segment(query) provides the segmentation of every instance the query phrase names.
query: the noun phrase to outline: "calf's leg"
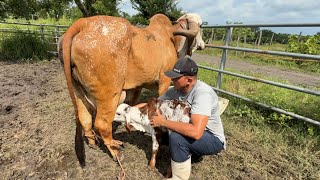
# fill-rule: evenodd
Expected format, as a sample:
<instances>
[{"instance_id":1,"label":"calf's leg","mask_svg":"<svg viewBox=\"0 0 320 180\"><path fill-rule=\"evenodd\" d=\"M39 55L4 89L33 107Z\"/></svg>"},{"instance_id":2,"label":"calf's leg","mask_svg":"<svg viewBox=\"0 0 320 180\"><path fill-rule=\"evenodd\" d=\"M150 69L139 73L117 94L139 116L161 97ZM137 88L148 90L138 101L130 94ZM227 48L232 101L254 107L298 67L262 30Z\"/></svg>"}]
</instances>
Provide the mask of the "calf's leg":
<instances>
[{"instance_id":1,"label":"calf's leg","mask_svg":"<svg viewBox=\"0 0 320 180\"><path fill-rule=\"evenodd\" d=\"M152 134L152 154L151 159L149 165L152 169L155 167L157 155L159 147L159 142L156 136L155 132L153 133Z\"/></svg>"}]
</instances>

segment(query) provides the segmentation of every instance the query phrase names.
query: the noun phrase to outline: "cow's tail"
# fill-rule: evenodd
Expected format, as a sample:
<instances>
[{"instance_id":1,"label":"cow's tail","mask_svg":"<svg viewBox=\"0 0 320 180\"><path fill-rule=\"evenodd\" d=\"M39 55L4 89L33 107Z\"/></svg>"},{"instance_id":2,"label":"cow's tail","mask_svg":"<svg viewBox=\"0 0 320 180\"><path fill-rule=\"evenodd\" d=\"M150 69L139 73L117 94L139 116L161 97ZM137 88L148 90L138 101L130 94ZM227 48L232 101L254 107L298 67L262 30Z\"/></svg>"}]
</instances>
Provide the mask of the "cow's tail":
<instances>
[{"instance_id":1,"label":"cow's tail","mask_svg":"<svg viewBox=\"0 0 320 180\"><path fill-rule=\"evenodd\" d=\"M74 23L67 31L64 35L62 44L63 48L62 56L64 68L64 72L66 77L67 86L73 105L75 110L76 124L75 146L76 155L81 167L85 167L85 152L84 143L82 137L82 127L79 120L78 110L77 108L75 96L72 84L71 62L71 51L72 41L75 35L76 35L80 32L83 27L84 22L84 19L80 19Z\"/></svg>"}]
</instances>

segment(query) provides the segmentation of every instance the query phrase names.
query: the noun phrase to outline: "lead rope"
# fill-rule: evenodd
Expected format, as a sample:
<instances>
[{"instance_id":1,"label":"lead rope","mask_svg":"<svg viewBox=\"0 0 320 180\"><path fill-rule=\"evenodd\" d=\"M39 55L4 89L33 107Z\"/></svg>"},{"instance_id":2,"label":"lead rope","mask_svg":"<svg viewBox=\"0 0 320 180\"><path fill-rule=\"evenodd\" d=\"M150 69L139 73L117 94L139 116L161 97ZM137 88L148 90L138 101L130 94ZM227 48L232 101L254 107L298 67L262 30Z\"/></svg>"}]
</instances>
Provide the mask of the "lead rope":
<instances>
[{"instance_id":1,"label":"lead rope","mask_svg":"<svg viewBox=\"0 0 320 180\"><path fill-rule=\"evenodd\" d=\"M118 159L118 155L116 155L117 160L121 169L121 170L117 178L119 180L125 180L126 174L122 165L119 158Z\"/></svg>"},{"instance_id":2,"label":"lead rope","mask_svg":"<svg viewBox=\"0 0 320 180\"><path fill-rule=\"evenodd\" d=\"M110 149L115 155L118 163L121 169L121 170L117 178L119 180L125 180L126 174L121 162L117 154L116 155L112 149ZM98 141L99 138L102 139L102 137L96 133L95 132L93 129L92 131L94 134L95 139L100 143L99 139ZM107 147L107 145L111 146L111 144L105 144Z\"/></svg>"},{"instance_id":3,"label":"lead rope","mask_svg":"<svg viewBox=\"0 0 320 180\"><path fill-rule=\"evenodd\" d=\"M113 153L114 154L115 154L116 158L119 165L121 169L121 170L117 178L119 180L125 180L126 174L121 162L117 154L114 153L114 152L110 147L110 149ZM104 144L107 145L111 146L111 144Z\"/></svg>"}]
</instances>

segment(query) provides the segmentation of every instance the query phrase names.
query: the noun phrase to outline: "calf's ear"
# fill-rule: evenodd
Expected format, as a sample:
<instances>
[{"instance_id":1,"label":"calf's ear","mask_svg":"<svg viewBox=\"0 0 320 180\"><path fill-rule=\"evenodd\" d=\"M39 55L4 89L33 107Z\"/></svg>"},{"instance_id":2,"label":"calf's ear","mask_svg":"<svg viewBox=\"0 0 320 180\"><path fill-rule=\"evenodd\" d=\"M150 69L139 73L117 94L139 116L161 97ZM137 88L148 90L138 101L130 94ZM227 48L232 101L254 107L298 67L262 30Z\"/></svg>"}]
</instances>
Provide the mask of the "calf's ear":
<instances>
[{"instance_id":1,"label":"calf's ear","mask_svg":"<svg viewBox=\"0 0 320 180\"><path fill-rule=\"evenodd\" d=\"M150 119L155 115L156 115L157 106L156 106L158 101L160 101L156 98L152 98L148 101L147 106L148 114L148 118Z\"/></svg>"},{"instance_id":2,"label":"calf's ear","mask_svg":"<svg viewBox=\"0 0 320 180\"><path fill-rule=\"evenodd\" d=\"M131 115L127 114L125 116L125 126L126 130L130 133L131 132L131 128L132 126L130 124L130 116Z\"/></svg>"}]
</instances>

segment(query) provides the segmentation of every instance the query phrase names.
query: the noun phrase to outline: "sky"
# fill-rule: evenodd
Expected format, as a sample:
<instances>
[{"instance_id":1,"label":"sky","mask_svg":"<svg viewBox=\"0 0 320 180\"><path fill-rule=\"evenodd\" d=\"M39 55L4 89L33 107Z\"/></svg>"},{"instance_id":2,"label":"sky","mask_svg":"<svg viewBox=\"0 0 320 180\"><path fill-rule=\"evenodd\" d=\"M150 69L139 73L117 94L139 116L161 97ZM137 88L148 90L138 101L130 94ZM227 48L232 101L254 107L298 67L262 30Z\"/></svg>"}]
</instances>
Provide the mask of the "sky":
<instances>
[{"instance_id":1,"label":"sky","mask_svg":"<svg viewBox=\"0 0 320 180\"><path fill-rule=\"evenodd\" d=\"M208 22L208 25L224 25L227 21L236 22L241 22L244 24L256 24L299 23L316 23L320 24L320 0L177 0L177 6L186 12L195 13L199 14L202 18L203 21ZM277 33L281 33L298 34L302 31L302 35L313 35L320 31L320 27L283 27L279 28L268 28ZM119 7L121 11L123 11L133 15L137 13L137 11L131 8L130 0L123 0Z\"/></svg>"}]
</instances>

